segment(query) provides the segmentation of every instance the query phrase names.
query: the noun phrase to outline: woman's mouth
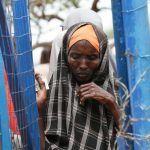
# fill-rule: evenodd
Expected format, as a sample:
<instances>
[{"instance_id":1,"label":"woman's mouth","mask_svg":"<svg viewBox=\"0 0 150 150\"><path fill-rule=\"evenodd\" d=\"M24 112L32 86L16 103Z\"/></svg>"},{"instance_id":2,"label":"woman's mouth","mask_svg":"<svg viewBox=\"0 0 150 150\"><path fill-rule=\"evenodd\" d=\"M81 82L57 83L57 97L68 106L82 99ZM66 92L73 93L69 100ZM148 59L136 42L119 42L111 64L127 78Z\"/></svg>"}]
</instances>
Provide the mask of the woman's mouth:
<instances>
[{"instance_id":1,"label":"woman's mouth","mask_svg":"<svg viewBox=\"0 0 150 150\"><path fill-rule=\"evenodd\" d=\"M89 73L77 73L75 76L76 80L80 83L87 83L90 79L91 77Z\"/></svg>"},{"instance_id":2,"label":"woman's mouth","mask_svg":"<svg viewBox=\"0 0 150 150\"><path fill-rule=\"evenodd\" d=\"M89 79L89 74L85 73L78 73L78 75L77 73L78 77L86 80L88 77Z\"/></svg>"}]
</instances>

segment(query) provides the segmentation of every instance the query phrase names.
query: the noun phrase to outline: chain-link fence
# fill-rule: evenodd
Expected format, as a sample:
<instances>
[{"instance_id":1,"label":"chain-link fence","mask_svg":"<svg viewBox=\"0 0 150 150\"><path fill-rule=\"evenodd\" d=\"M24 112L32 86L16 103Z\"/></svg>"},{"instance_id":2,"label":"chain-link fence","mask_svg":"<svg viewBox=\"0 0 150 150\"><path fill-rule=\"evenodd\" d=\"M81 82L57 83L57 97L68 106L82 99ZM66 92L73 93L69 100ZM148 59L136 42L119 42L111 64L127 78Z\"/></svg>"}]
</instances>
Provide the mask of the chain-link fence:
<instances>
[{"instance_id":1,"label":"chain-link fence","mask_svg":"<svg viewBox=\"0 0 150 150\"><path fill-rule=\"evenodd\" d=\"M4 24L0 26L0 30L5 32L1 32L0 39L1 39L0 44L4 61L6 73L5 83L7 88L6 87L7 95L7 104L9 115L9 123L10 129L11 143L12 149L32 149L31 145L35 145L34 140L37 136L37 141L39 141L39 134L35 135L37 128L37 122L38 122L36 106L35 95L33 96L34 91L35 87L33 75L34 71L33 70L32 58L31 40L31 35L29 27L29 14L27 14L28 2L19 0L5 0L3 4L5 10L4 15L3 22ZM133 149L133 142L137 143L139 145L139 149L143 149L140 144L140 141L150 141L149 132L147 136L137 135L132 132L132 125L136 122L142 122L146 121L149 122L150 120L149 118L134 118L130 115L130 111L129 107L130 103L130 97L134 92L145 76L149 72L146 69L141 75L137 82L129 92L126 87L121 82L117 82L121 88L123 94L120 95L121 99L120 103L122 111L122 122L123 130L118 133L118 138L122 138L121 139L128 149ZM2 142L1 125L0 128L0 149L2 149ZM149 106L145 107L146 106L139 105L140 108L149 110ZM24 22L28 22L26 27L24 26ZM24 45L25 40L29 45ZM22 11L23 9L26 13L26 16ZM148 0L148 5L150 5L150 0ZM23 4L27 6L25 9L23 6ZM10 83L8 85L7 79ZM21 4L17 4L18 1ZM22 7L16 7L20 5ZM0 18L2 15L0 12ZM19 16L16 16L18 12ZM149 22L150 20L150 14L149 16ZM149 8L150 13L150 7Z\"/></svg>"},{"instance_id":2,"label":"chain-link fence","mask_svg":"<svg viewBox=\"0 0 150 150\"><path fill-rule=\"evenodd\" d=\"M38 124L38 115L36 103L35 87L34 72L32 56L31 38L30 25L30 21L28 7L28 1L24 0L8 0L4 1L1 1L0 19L0 48L2 53L4 65L5 86L6 92L7 106L2 107L7 107L8 111L9 125L9 132L11 149L16 149L14 150L22 149L26 150L33 149L40 149L40 140ZM3 138L3 133L1 137L2 141L2 149L5 149L7 141Z\"/></svg>"}]
</instances>

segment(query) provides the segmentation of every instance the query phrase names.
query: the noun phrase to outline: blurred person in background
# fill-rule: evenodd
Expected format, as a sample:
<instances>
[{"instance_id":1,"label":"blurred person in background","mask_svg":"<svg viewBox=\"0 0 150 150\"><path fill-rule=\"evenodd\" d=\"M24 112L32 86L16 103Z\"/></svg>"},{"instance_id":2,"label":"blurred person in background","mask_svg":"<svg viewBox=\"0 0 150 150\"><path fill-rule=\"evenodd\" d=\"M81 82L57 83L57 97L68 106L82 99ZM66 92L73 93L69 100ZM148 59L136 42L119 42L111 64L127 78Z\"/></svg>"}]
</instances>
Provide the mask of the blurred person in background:
<instances>
[{"instance_id":1,"label":"blurred person in background","mask_svg":"<svg viewBox=\"0 0 150 150\"><path fill-rule=\"evenodd\" d=\"M44 84L39 75L36 75L36 79L40 85L41 89L38 93L37 101L39 112L39 116L42 118L39 120L41 135L42 149L52 149L74 150L74 149L81 150L106 150L115 149L115 144L116 134L120 127L120 110L115 96L114 79L113 72L110 66L108 54L108 40L106 35L101 28L90 23L79 23L68 29L60 42L61 46L55 68L53 70L49 84L49 97L47 98ZM46 128L44 128L42 112L43 107L46 100L47 111L45 116L46 122Z\"/></svg>"},{"instance_id":2,"label":"blurred person in background","mask_svg":"<svg viewBox=\"0 0 150 150\"><path fill-rule=\"evenodd\" d=\"M51 52L50 48L44 48L41 53L40 56L39 64L35 65L34 69L35 73L40 73L41 76L45 83L47 90L48 88L48 83L47 76L49 72L49 64L50 52Z\"/></svg>"}]
</instances>

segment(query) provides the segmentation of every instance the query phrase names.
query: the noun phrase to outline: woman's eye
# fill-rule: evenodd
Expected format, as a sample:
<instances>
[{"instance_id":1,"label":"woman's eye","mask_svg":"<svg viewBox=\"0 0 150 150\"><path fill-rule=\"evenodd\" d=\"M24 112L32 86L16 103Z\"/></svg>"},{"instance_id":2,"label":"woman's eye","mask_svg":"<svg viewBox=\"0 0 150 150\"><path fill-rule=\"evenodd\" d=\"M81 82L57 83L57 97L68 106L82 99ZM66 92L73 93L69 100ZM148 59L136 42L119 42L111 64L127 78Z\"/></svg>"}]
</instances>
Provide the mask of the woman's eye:
<instances>
[{"instance_id":1,"label":"woman's eye","mask_svg":"<svg viewBox=\"0 0 150 150\"><path fill-rule=\"evenodd\" d=\"M92 55L88 56L88 59L91 60L95 60L99 58L99 56L97 55Z\"/></svg>"},{"instance_id":2,"label":"woman's eye","mask_svg":"<svg viewBox=\"0 0 150 150\"><path fill-rule=\"evenodd\" d=\"M78 54L73 54L70 56L74 59L79 59L80 57L80 55Z\"/></svg>"}]
</instances>

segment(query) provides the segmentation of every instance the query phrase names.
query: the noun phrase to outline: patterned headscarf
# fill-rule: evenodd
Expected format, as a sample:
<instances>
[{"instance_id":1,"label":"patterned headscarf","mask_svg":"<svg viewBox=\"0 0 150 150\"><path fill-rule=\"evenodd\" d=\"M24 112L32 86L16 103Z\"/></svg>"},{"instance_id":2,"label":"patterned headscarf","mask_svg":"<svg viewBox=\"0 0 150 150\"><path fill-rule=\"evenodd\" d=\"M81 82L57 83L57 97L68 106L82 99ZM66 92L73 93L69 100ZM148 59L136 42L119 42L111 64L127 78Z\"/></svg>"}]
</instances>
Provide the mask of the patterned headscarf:
<instances>
[{"instance_id":1,"label":"patterned headscarf","mask_svg":"<svg viewBox=\"0 0 150 150\"><path fill-rule=\"evenodd\" d=\"M75 93L76 88L78 87L78 83L76 81L73 77L69 68L67 60L68 50L68 46L71 35L79 28L85 25L90 24L93 28L98 38L99 43L100 47L100 65L98 71L94 74L93 78L93 82L100 86L107 91L114 95L113 75L111 73L109 67L107 43L107 37L104 32L96 27L90 23L79 23L69 28L63 39L63 47L60 51L57 66L57 70L54 71L51 79L49 85L49 100L47 103L46 128L45 132L46 140L49 145L50 149L80 150L86 150L84 149L93 150L101 150L114 149L114 144L116 135L115 124L112 113L110 112L108 108L101 104L96 101L92 100L87 101L85 106L81 106L79 103L79 97Z\"/></svg>"}]
</instances>

